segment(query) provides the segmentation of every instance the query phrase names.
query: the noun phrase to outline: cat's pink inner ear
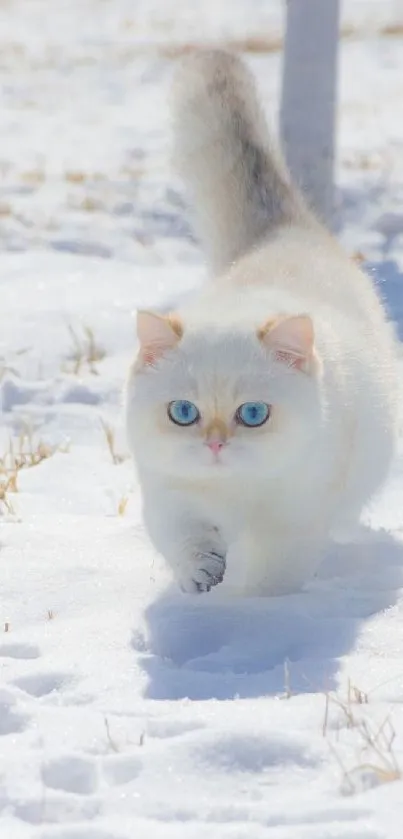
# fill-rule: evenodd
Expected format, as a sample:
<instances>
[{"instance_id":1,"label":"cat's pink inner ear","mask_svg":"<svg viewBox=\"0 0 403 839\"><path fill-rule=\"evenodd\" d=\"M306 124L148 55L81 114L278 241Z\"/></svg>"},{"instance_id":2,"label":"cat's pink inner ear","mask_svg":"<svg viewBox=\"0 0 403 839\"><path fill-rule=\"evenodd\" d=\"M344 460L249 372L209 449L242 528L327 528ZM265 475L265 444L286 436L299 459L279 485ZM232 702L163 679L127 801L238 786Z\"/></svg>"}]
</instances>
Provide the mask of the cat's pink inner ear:
<instances>
[{"instance_id":1,"label":"cat's pink inner ear","mask_svg":"<svg viewBox=\"0 0 403 839\"><path fill-rule=\"evenodd\" d=\"M183 334L183 327L179 318L175 314L164 316L151 312L142 310L137 312L137 334L140 346L140 354L143 364L151 364L178 344Z\"/></svg>"},{"instance_id":2,"label":"cat's pink inner ear","mask_svg":"<svg viewBox=\"0 0 403 839\"><path fill-rule=\"evenodd\" d=\"M265 345L274 352L278 359L294 367L304 369L313 356L314 348L314 330L312 320L308 315L302 314L268 322L265 326L258 331L258 335Z\"/></svg>"}]
</instances>

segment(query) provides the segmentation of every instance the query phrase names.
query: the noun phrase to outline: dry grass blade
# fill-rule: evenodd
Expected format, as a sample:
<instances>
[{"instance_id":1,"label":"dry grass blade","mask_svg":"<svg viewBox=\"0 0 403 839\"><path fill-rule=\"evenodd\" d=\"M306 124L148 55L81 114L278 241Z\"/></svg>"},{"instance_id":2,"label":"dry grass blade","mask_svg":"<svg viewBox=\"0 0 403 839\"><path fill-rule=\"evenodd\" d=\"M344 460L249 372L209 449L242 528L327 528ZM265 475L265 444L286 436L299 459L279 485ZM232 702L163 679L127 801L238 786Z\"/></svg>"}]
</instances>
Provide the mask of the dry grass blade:
<instances>
[{"instance_id":1,"label":"dry grass blade","mask_svg":"<svg viewBox=\"0 0 403 839\"><path fill-rule=\"evenodd\" d=\"M8 373L20 379L20 373L16 367L11 363L8 362L4 356L0 356L0 382ZM15 351L11 355L15 358L19 358L21 357L30 351L30 347L25 347Z\"/></svg>"},{"instance_id":2,"label":"dry grass blade","mask_svg":"<svg viewBox=\"0 0 403 839\"><path fill-rule=\"evenodd\" d=\"M104 722L106 733L107 739L111 749L116 753L119 753L119 749L116 743L112 737L111 734L110 730L109 721L107 717L104 718Z\"/></svg>"},{"instance_id":3,"label":"dry grass blade","mask_svg":"<svg viewBox=\"0 0 403 839\"><path fill-rule=\"evenodd\" d=\"M125 514L128 502L128 496L122 496L118 504L118 515L120 516L124 516Z\"/></svg>"},{"instance_id":4,"label":"dry grass blade","mask_svg":"<svg viewBox=\"0 0 403 839\"><path fill-rule=\"evenodd\" d=\"M87 362L90 366L102 360L105 356L105 352L96 342L94 333L91 327L87 326L82 327L87 340Z\"/></svg>"},{"instance_id":5,"label":"dry grass blade","mask_svg":"<svg viewBox=\"0 0 403 839\"><path fill-rule=\"evenodd\" d=\"M69 323L68 328L73 344L73 350L71 354L71 359L73 363L73 367L72 371L76 376L80 371L82 366L85 362L84 352L81 344L74 330L73 326Z\"/></svg>"},{"instance_id":6,"label":"dry grass blade","mask_svg":"<svg viewBox=\"0 0 403 839\"><path fill-rule=\"evenodd\" d=\"M345 719L345 726L348 728L353 728L357 726L358 722L355 715L353 706L368 704L369 698L367 693L359 689L348 679L347 694L345 698L340 696L336 693L326 692L325 696L326 698L324 720L322 727L322 735L326 736L329 722L330 708L332 704L338 708L342 713Z\"/></svg>"},{"instance_id":7,"label":"dry grass blade","mask_svg":"<svg viewBox=\"0 0 403 839\"><path fill-rule=\"evenodd\" d=\"M399 36L403 35L403 23L396 23L398 22L383 26L380 30L380 35L386 37L392 37Z\"/></svg>"},{"instance_id":8,"label":"dry grass blade","mask_svg":"<svg viewBox=\"0 0 403 839\"><path fill-rule=\"evenodd\" d=\"M285 658L284 665L284 692L278 697L283 700L286 699L290 699L293 695L291 687L291 681L289 661Z\"/></svg>"},{"instance_id":9,"label":"dry grass blade","mask_svg":"<svg viewBox=\"0 0 403 839\"><path fill-rule=\"evenodd\" d=\"M69 444L64 444L50 445L40 438L37 438L30 427L25 425L16 441L10 438L7 451L0 459L0 475L2 478L2 484L0 484L4 492L10 492L14 493L18 492L18 478L19 472L23 469L32 468L38 465L43 461L51 457L57 452L66 453L69 448Z\"/></svg>"},{"instance_id":10,"label":"dry grass blade","mask_svg":"<svg viewBox=\"0 0 403 839\"><path fill-rule=\"evenodd\" d=\"M106 354L104 349L98 344L95 338L94 331L87 324L82 327L83 336L78 335L72 324L68 324L68 329L72 342L72 349L69 358L70 365L65 365L64 370L77 376L86 366L93 375L98 375L96 364L104 358Z\"/></svg>"},{"instance_id":11,"label":"dry grass blade","mask_svg":"<svg viewBox=\"0 0 403 839\"><path fill-rule=\"evenodd\" d=\"M101 426L104 432L107 444L113 463L116 465L120 464L126 460L126 458L123 454L117 453L115 445L115 433L112 427L102 418L100 418Z\"/></svg>"},{"instance_id":12,"label":"dry grass blade","mask_svg":"<svg viewBox=\"0 0 403 839\"><path fill-rule=\"evenodd\" d=\"M11 515L15 515L15 510L11 501L7 493L10 491L9 480L0 481L0 512L5 512Z\"/></svg>"},{"instance_id":13,"label":"dry grass blade","mask_svg":"<svg viewBox=\"0 0 403 839\"><path fill-rule=\"evenodd\" d=\"M14 367L5 363L3 363L3 360L0 360L0 382L7 374L11 374L14 376L18 378L20 378L20 374L18 370Z\"/></svg>"},{"instance_id":14,"label":"dry grass blade","mask_svg":"<svg viewBox=\"0 0 403 839\"><path fill-rule=\"evenodd\" d=\"M368 704L369 702L369 698L367 693L359 689L348 679L348 701L349 705L354 703L359 705Z\"/></svg>"},{"instance_id":15,"label":"dry grass blade","mask_svg":"<svg viewBox=\"0 0 403 839\"><path fill-rule=\"evenodd\" d=\"M395 729L387 716L377 731L373 732L365 719L356 727L362 740L362 755L365 759L350 771L350 778L358 777L362 784L363 776L368 785L391 783L401 779L402 773L393 750L393 745L395 738Z\"/></svg>"},{"instance_id":16,"label":"dry grass blade","mask_svg":"<svg viewBox=\"0 0 403 839\"><path fill-rule=\"evenodd\" d=\"M78 170L74 170L65 172L65 178L68 182L76 184L83 184L86 179L86 173Z\"/></svg>"},{"instance_id":17,"label":"dry grass blade","mask_svg":"<svg viewBox=\"0 0 403 839\"><path fill-rule=\"evenodd\" d=\"M349 681L346 699L335 694L326 693L325 715L322 730L323 736L327 735L331 703L341 710L345 718L346 728L354 730L360 754L356 765L347 770L333 744L328 741L328 745L342 772L343 785L344 791L348 794L353 794L361 790L365 787L393 782L402 778L402 774L393 747L395 739L395 731L388 715L375 730L369 721L358 716L358 707L367 705L369 701L367 693L359 689Z\"/></svg>"}]
</instances>

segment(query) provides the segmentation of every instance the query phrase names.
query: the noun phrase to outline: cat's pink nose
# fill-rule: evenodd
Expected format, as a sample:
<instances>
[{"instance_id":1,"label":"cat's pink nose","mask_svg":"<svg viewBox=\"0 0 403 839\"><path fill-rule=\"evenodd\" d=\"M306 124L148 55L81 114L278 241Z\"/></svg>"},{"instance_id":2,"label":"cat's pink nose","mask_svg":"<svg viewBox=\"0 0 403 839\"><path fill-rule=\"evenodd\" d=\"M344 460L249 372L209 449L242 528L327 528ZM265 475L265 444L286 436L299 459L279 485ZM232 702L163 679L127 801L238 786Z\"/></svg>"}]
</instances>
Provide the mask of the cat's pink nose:
<instances>
[{"instance_id":1,"label":"cat's pink nose","mask_svg":"<svg viewBox=\"0 0 403 839\"><path fill-rule=\"evenodd\" d=\"M223 448L224 444L222 441L216 440L212 440L207 442L207 444L210 449L213 453L213 454L218 455L218 454L222 448Z\"/></svg>"}]
</instances>

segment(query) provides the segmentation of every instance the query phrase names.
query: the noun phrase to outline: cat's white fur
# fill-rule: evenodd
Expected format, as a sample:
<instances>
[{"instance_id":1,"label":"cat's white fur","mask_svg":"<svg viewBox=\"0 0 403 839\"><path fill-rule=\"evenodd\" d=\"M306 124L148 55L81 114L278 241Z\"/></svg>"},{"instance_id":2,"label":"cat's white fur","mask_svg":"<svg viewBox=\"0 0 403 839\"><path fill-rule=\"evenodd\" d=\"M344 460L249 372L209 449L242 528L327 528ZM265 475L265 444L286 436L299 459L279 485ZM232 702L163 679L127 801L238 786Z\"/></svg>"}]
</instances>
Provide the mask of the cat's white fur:
<instances>
[{"instance_id":1,"label":"cat's white fur","mask_svg":"<svg viewBox=\"0 0 403 839\"><path fill-rule=\"evenodd\" d=\"M386 478L395 443L397 410L394 337L377 294L369 278L341 250L330 234L314 219L291 181L279 154L272 149L250 74L239 60L218 50L186 57L176 78L174 105L177 162L195 204L199 228L215 277L171 322L148 313L139 313L140 354L129 379L127 398L128 435L142 486L145 522L155 547L166 557L184 591L206 590L221 581L225 570L242 569L242 590L249 593L273 594L298 588L316 568L331 529L357 517ZM236 426L232 419L239 404L258 399L273 406L271 420L258 430ZM197 403L202 422L186 429L173 424L167 416L167 405L178 398ZM204 443L211 423L228 425L232 435L217 457ZM314 347L309 332L313 325Z\"/></svg>"}]
</instances>

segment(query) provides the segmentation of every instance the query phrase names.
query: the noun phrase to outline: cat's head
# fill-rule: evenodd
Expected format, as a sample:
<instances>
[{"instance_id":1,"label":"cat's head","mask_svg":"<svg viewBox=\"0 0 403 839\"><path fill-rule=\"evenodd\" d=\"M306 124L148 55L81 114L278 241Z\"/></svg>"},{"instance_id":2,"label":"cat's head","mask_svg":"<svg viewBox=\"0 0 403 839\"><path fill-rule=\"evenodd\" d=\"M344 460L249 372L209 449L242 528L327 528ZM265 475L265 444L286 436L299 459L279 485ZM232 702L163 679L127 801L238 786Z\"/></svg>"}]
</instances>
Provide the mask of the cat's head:
<instances>
[{"instance_id":1,"label":"cat's head","mask_svg":"<svg viewBox=\"0 0 403 839\"><path fill-rule=\"evenodd\" d=\"M320 364L315 351L312 321L308 315L279 316L266 321L260 327L242 330L187 326L183 320L173 315L163 316L148 312L138 312L137 327L140 350L130 378L128 393L128 433L138 463L167 474L196 479L249 473L278 475L292 463L297 463L300 456L313 441L321 414L320 381Z\"/></svg>"}]
</instances>

